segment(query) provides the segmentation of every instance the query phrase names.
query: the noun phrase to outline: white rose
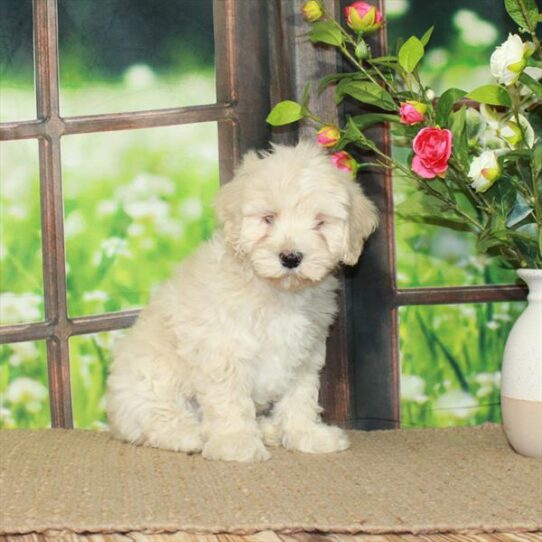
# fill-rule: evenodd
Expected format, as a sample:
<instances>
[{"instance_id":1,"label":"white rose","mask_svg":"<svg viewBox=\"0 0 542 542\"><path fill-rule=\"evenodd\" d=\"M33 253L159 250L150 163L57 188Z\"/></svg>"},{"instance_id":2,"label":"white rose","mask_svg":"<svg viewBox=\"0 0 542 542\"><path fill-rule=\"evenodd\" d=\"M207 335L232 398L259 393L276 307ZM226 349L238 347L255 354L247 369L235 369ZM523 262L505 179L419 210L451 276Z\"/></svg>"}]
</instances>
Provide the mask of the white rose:
<instances>
[{"instance_id":1,"label":"white rose","mask_svg":"<svg viewBox=\"0 0 542 542\"><path fill-rule=\"evenodd\" d=\"M525 45L517 34L509 34L508 39L495 49L490 59L490 65L491 73L498 81L498 82L507 86L517 81L521 73L525 67L526 62L524 58L525 52Z\"/></svg>"},{"instance_id":2,"label":"white rose","mask_svg":"<svg viewBox=\"0 0 542 542\"><path fill-rule=\"evenodd\" d=\"M490 188L499 177L501 173L495 152L491 150L484 151L480 156L473 159L471 163L468 175L474 182L470 185L478 192L484 192Z\"/></svg>"}]
</instances>

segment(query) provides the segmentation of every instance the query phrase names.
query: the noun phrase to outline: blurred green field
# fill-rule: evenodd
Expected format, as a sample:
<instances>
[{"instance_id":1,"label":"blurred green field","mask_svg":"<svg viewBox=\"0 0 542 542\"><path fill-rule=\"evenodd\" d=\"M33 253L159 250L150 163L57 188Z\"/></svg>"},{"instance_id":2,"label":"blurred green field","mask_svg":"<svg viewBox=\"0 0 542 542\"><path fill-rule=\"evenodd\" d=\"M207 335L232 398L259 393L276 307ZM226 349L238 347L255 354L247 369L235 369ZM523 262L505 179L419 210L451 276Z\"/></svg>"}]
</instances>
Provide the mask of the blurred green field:
<instances>
[{"instance_id":1,"label":"blurred green field","mask_svg":"<svg viewBox=\"0 0 542 542\"><path fill-rule=\"evenodd\" d=\"M78 316L144 306L152 289L214 229L212 199L218 187L217 125L208 124L73 136L62 139L62 153L69 315ZM505 339L512 324L524 306L521 302L496 304L402 308L400 314L403 425L410 426L465 425L499 420L499 371ZM0 144L0 324L43 320L37 142L19 141ZM131 66L121 78L85 80L83 66L76 85L62 87L62 112L68 114L131 110L215 102L214 76L208 68L183 74L179 79L157 75L146 65ZM476 255L472 241L464 235L397 220L396 231L399 285L403 287L514 282L514 273ZM50 423L44 343L21 343L0 346L0 427L46 427ZM106 427L103 394L112 344L121 331L73 338L70 343L72 389L75 423L78 427L100 429ZM494 26L476 41L462 28L479 25L465 9L455 15L464 22L449 37L449 46L433 48L425 72L436 92L448 85L469 89L488 80L487 58L500 36ZM33 90L27 80L2 80L1 121L32 118L35 111ZM390 34L400 30L405 0L390 1L397 14L390 18ZM394 180L396 201L400 202L412 189L399 178Z\"/></svg>"}]
</instances>

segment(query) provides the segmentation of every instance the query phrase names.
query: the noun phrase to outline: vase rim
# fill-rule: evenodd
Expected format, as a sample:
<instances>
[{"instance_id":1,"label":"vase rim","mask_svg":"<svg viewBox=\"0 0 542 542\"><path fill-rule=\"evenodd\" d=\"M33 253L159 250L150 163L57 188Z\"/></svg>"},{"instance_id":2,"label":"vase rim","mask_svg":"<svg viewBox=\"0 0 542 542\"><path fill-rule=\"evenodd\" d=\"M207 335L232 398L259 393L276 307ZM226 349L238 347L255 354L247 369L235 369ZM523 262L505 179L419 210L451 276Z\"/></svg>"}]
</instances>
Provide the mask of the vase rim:
<instances>
[{"instance_id":1,"label":"vase rim","mask_svg":"<svg viewBox=\"0 0 542 542\"><path fill-rule=\"evenodd\" d=\"M542 269L528 268L520 268L522 269L517 269L517 274L521 277L533 277L542 274Z\"/></svg>"}]
</instances>

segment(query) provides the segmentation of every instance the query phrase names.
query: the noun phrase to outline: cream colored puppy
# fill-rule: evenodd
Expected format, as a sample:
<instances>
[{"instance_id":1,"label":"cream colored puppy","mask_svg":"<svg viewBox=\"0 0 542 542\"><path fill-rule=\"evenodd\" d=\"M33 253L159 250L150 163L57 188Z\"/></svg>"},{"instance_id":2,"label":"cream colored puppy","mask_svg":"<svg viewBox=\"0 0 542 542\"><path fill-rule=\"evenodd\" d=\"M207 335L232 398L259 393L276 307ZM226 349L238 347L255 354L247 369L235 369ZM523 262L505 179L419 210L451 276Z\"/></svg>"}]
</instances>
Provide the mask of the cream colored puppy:
<instances>
[{"instance_id":1,"label":"cream colored puppy","mask_svg":"<svg viewBox=\"0 0 542 542\"><path fill-rule=\"evenodd\" d=\"M232 181L221 188L216 205L219 227L213 237L182 263L175 276L160 288L116 350L108 382L107 405L111 428L118 437L133 443L186 452L201 452L205 458L241 461L265 460L271 456L263 443L311 453L327 453L346 449L350 443L342 429L322 423L318 401L320 371L325 362L325 340L336 312L337 279L331 274L340 262L351 265L357 263L364 241L378 225L375 208L349 174L335 169L328 156L313 143L302 142L295 147L274 146L272 151L261 156L249 151Z\"/></svg>"}]
</instances>

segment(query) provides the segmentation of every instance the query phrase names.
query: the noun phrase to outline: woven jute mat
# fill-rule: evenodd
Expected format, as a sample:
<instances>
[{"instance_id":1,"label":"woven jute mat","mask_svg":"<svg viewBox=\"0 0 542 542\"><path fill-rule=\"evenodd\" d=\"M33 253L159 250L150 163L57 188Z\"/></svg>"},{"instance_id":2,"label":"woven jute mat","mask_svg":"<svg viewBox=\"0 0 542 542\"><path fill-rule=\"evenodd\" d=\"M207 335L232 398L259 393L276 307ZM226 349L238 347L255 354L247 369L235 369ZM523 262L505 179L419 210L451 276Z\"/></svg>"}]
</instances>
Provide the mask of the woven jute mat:
<instances>
[{"instance_id":1,"label":"woven jute mat","mask_svg":"<svg viewBox=\"0 0 542 542\"><path fill-rule=\"evenodd\" d=\"M264 463L244 464L207 461L203 457L134 446L114 440L109 434L77 430L0 430L0 534L42 532L53 529L77 532L180 531L247 533L269 529L276 531L317 531L343 533L407 533L525 531L542 531L542 462L517 455L509 448L498 426L488 428L434 429L364 432L350 432L352 447L343 453L312 456L274 448L272 459Z\"/></svg>"}]
</instances>

